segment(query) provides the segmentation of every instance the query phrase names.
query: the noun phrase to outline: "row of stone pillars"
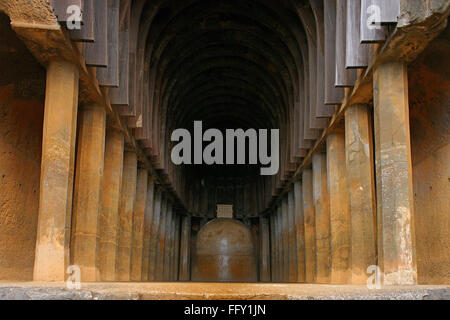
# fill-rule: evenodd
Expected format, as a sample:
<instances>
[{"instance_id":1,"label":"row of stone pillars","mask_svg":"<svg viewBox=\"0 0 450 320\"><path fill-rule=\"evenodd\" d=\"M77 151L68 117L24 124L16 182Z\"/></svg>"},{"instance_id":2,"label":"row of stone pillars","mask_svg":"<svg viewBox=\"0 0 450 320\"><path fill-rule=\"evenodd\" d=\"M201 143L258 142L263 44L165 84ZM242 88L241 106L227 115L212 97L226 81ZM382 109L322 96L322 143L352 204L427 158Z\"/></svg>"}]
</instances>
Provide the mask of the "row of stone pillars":
<instances>
[{"instance_id":1,"label":"row of stone pillars","mask_svg":"<svg viewBox=\"0 0 450 320\"><path fill-rule=\"evenodd\" d=\"M381 283L385 285L407 285L416 284L415 245L411 154L410 143L407 69L405 63L393 62L376 67L374 75L374 118L370 106L366 104L355 104L348 107L345 113L345 128L337 129L326 138L326 152L313 155L311 167L304 170L299 181L295 182L291 190L277 206L262 225L269 223L271 228L262 228L261 266L261 277L262 281L345 284L366 284L369 276L368 267L379 266Z\"/></svg>"},{"instance_id":2,"label":"row of stone pillars","mask_svg":"<svg viewBox=\"0 0 450 320\"><path fill-rule=\"evenodd\" d=\"M123 132L106 126L106 112L104 107L93 104L78 107L78 72L75 66L67 62L57 61L48 65L45 105L38 228L34 272L34 281L65 281L69 264L80 267L82 281L172 281L189 279L190 218L180 214L164 191L159 187L146 169L139 167L137 153L126 150Z\"/></svg>"},{"instance_id":3,"label":"row of stone pillars","mask_svg":"<svg viewBox=\"0 0 450 320\"><path fill-rule=\"evenodd\" d=\"M312 158L312 167L303 171L301 181L297 181L267 221L261 220L261 258L266 262L261 264L261 280L318 283L365 283L367 279L367 267L380 266L385 284L415 284L416 280L412 185L407 72L405 63L393 62L377 66L374 73L374 119L368 104L355 104L348 107L345 114L345 130L336 130L327 137L326 153L315 154ZM80 267L82 281L137 281L188 280L190 224L187 217L181 219L170 200L154 182L145 169L139 168L136 152L125 150L123 133L106 127L106 113L104 108L95 104L78 107L78 70L70 62L56 61L48 65L45 105L38 228L35 260L34 279L42 281L64 281L67 267L72 264Z\"/></svg>"}]
</instances>

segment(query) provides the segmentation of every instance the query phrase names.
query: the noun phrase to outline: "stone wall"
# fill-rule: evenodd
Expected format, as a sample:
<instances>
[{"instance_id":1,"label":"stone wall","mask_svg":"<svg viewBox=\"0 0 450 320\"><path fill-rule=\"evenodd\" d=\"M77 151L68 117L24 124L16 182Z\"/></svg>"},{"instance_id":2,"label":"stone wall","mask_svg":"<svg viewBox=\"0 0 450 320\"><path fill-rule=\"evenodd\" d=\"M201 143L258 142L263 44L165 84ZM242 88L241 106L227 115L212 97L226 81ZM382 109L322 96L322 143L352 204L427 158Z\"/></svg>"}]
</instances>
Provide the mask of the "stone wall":
<instances>
[{"instance_id":1,"label":"stone wall","mask_svg":"<svg viewBox=\"0 0 450 320\"><path fill-rule=\"evenodd\" d=\"M1 76L0 89L0 280L32 280L38 214L42 127L43 119L45 74L43 69L28 52L9 26L9 22L5 15L0 14L0 72Z\"/></svg>"},{"instance_id":2,"label":"stone wall","mask_svg":"<svg viewBox=\"0 0 450 320\"><path fill-rule=\"evenodd\" d=\"M450 284L450 208L449 204L450 184L450 68L448 57L450 47L449 26L438 38L437 37L409 68L409 85L412 153L414 193L418 278L419 284Z\"/></svg>"}]
</instances>

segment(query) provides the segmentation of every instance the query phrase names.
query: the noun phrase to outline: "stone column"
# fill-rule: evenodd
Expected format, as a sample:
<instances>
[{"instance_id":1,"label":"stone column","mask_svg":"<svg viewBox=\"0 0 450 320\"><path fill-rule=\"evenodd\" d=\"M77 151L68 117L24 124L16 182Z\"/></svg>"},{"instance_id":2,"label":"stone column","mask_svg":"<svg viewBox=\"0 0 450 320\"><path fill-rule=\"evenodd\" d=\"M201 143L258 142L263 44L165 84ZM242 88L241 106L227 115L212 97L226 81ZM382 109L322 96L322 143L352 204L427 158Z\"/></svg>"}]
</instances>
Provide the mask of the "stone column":
<instances>
[{"instance_id":1,"label":"stone column","mask_svg":"<svg viewBox=\"0 0 450 320\"><path fill-rule=\"evenodd\" d=\"M305 237L304 214L303 210L302 189L302 185L300 181L294 182L294 203L295 217L296 235L296 239L297 273L297 282L303 283L306 281L305 276Z\"/></svg>"},{"instance_id":2,"label":"stone column","mask_svg":"<svg viewBox=\"0 0 450 320\"><path fill-rule=\"evenodd\" d=\"M313 193L315 212L316 234L316 282L325 284L330 282L331 259L330 248L330 218L329 203L327 187L327 159L325 153L314 154L312 162L313 164Z\"/></svg>"},{"instance_id":3,"label":"stone column","mask_svg":"<svg viewBox=\"0 0 450 320\"><path fill-rule=\"evenodd\" d=\"M78 93L79 76L78 71L73 64L62 61L53 61L48 65L45 99L40 186L39 211L33 280L38 281L65 281L66 271L69 264L69 249L72 206L73 179L77 117Z\"/></svg>"},{"instance_id":4,"label":"stone column","mask_svg":"<svg viewBox=\"0 0 450 320\"><path fill-rule=\"evenodd\" d=\"M165 281L169 281L170 275L170 261L172 246L171 247L172 241L173 219L173 210L172 205L168 200L166 214L165 239L164 251L163 270L163 280Z\"/></svg>"},{"instance_id":5,"label":"stone column","mask_svg":"<svg viewBox=\"0 0 450 320\"><path fill-rule=\"evenodd\" d=\"M79 118L77 157L75 176L73 209L72 224L72 234L71 247L72 263L80 267L81 271L81 279L84 281L95 281L100 279L98 254L100 238L98 223L102 206L101 195L104 165L105 140L106 120L106 112L103 107L95 105L90 105L81 107Z\"/></svg>"},{"instance_id":6,"label":"stone column","mask_svg":"<svg viewBox=\"0 0 450 320\"><path fill-rule=\"evenodd\" d=\"M154 218L154 202L155 184L153 178L149 178L147 189L147 199L145 211L144 224L143 248L142 267L142 281L149 281L148 275L149 271L150 249L150 243L152 222Z\"/></svg>"},{"instance_id":7,"label":"stone column","mask_svg":"<svg viewBox=\"0 0 450 320\"><path fill-rule=\"evenodd\" d=\"M289 264L289 230L288 207L288 200L286 196L282 201L281 211L282 217L282 221L283 255L283 281L285 282L289 282L289 273L290 269Z\"/></svg>"},{"instance_id":8,"label":"stone column","mask_svg":"<svg viewBox=\"0 0 450 320\"><path fill-rule=\"evenodd\" d=\"M160 216L158 238L156 248L155 274L155 281L163 281L164 273L164 262L166 238L167 216L167 209L168 201L165 195L162 195L161 208L161 212Z\"/></svg>"},{"instance_id":9,"label":"stone column","mask_svg":"<svg viewBox=\"0 0 450 320\"><path fill-rule=\"evenodd\" d=\"M270 254L269 250L270 250L269 227L269 223L267 217L259 217L260 239L260 282L270 282Z\"/></svg>"},{"instance_id":10,"label":"stone column","mask_svg":"<svg viewBox=\"0 0 450 320\"><path fill-rule=\"evenodd\" d=\"M376 232L375 223L376 215L375 211L374 176L372 150L373 146L372 141L369 111L367 105L357 104L349 107L345 113L345 140L347 187L351 220L351 278L352 284L366 284L368 276L366 272L368 267L372 265L376 265Z\"/></svg>"},{"instance_id":11,"label":"stone column","mask_svg":"<svg viewBox=\"0 0 450 320\"><path fill-rule=\"evenodd\" d=\"M274 224L273 225L274 231L273 229L274 237L274 245L273 249L272 249L275 261L273 269L274 269L274 275L272 280L275 282L280 282L280 257L279 259L280 253L280 236L278 228L278 218L277 209L272 213L273 219Z\"/></svg>"},{"instance_id":12,"label":"stone column","mask_svg":"<svg viewBox=\"0 0 450 320\"><path fill-rule=\"evenodd\" d=\"M172 205L172 217L170 227L170 236L169 241L170 239L169 246L169 262L168 260L169 266L169 273L167 281L172 281L173 279L174 266L175 250L175 238L176 218L177 214L174 207Z\"/></svg>"},{"instance_id":13,"label":"stone column","mask_svg":"<svg viewBox=\"0 0 450 320\"><path fill-rule=\"evenodd\" d=\"M190 250L191 242L190 244L191 236L191 218L188 216L182 216L181 233L180 250L179 273L179 281L190 281Z\"/></svg>"},{"instance_id":14,"label":"stone column","mask_svg":"<svg viewBox=\"0 0 450 320\"><path fill-rule=\"evenodd\" d=\"M277 228L278 255L277 260L278 258L278 282L283 282L284 280L283 275L284 277L284 248L283 241L282 220L282 208L281 203L277 208L277 212L276 216L277 220Z\"/></svg>"},{"instance_id":15,"label":"stone column","mask_svg":"<svg viewBox=\"0 0 450 320\"><path fill-rule=\"evenodd\" d=\"M311 169L304 170L302 175L303 187L303 208L304 212L305 234L305 263L306 283L314 283L316 280L316 238L315 234L316 230L315 225L315 213L313 199L313 175Z\"/></svg>"},{"instance_id":16,"label":"stone column","mask_svg":"<svg viewBox=\"0 0 450 320\"><path fill-rule=\"evenodd\" d=\"M270 267L271 273L271 281L274 282L276 281L276 269L277 271L276 262L276 249L275 228L275 220L274 215L272 212L270 215L270 259L271 269Z\"/></svg>"},{"instance_id":17,"label":"stone column","mask_svg":"<svg viewBox=\"0 0 450 320\"><path fill-rule=\"evenodd\" d=\"M294 196L294 192L292 189L288 194L288 216L289 248L289 282L294 283L298 281L297 272L297 245L296 230L295 213Z\"/></svg>"},{"instance_id":18,"label":"stone column","mask_svg":"<svg viewBox=\"0 0 450 320\"><path fill-rule=\"evenodd\" d=\"M130 281L131 265L132 228L133 226L132 222L136 196L137 172L137 155L133 152L124 152L124 162L123 175L122 190L119 213L118 251L118 255L116 267L116 277L118 281Z\"/></svg>"},{"instance_id":19,"label":"stone column","mask_svg":"<svg viewBox=\"0 0 450 320\"><path fill-rule=\"evenodd\" d=\"M390 62L377 67L374 74L374 127L376 147L377 200L379 261L385 285L409 285L416 284L417 280L415 249L415 242L412 171L409 112L407 68L406 64L401 62Z\"/></svg>"},{"instance_id":20,"label":"stone column","mask_svg":"<svg viewBox=\"0 0 450 320\"><path fill-rule=\"evenodd\" d=\"M79 118L77 153L75 176L73 209L72 224L71 253L71 258L72 264L79 266L81 271L81 277L82 281L93 281L100 280L100 273L96 262L97 244L99 241L98 224L101 208L101 199L100 194L103 175L105 144L106 112L103 107L95 105L90 105L81 107Z\"/></svg>"},{"instance_id":21,"label":"stone column","mask_svg":"<svg viewBox=\"0 0 450 320\"><path fill-rule=\"evenodd\" d=\"M336 284L345 284L350 283L351 277L350 269L351 265L350 257L351 255L351 221L347 188L346 164L345 151L345 132L341 129L331 134L327 138L327 175L330 212L331 248L331 283Z\"/></svg>"},{"instance_id":22,"label":"stone column","mask_svg":"<svg viewBox=\"0 0 450 320\"><path fill-rule=\"evenodd\" d=\"M153 218L151 222L151 228L149 250L149 262L148 281L155 281L156 269L156 265L157 255L159 243L158 241L159 237L159 231L161 215L162 194L160 188L155 186L155 191L153 211Z\"/></svg>"},{"instance_id":23,"label":"stone column","mask_svg":"<svg viewBox=\"0 0 450 320\"><path fill-rule=\"evenodd\" d=\"M179 267L180 247L180 231L181 220L180 215L177 214L176 218L175 229L175 240L174 238L175 243L174 248L175 246L175 252L174 257L172 279L174 281L178 281L179 279L178 277L179 273Z\"/></svg>"},{"instance_id":24,"label":"stone column","mask_svg":"<svg viewBox=\"0 0 450 320\"><path fill-rule=\"evenodd\" d=\"M100 281L112 281L116 280L116 265L118 245L119 206L122 187L123 162L124 150L124 138L122 132L112 129L107 129L105 146L104 171L101 193L102 205L99 223L99 233L100 237L99 244L99 249L97 253L99 263Z\"/></svg>"},{"instance_id":25,"label":"stone column","mask_svg":"<svg viewBox=\"0 0 450 320\"><path fill-rule=\"evenodd\" d=\"M132 249L131 247L131 281L142 281L142 264L143 252L144 230L144 223L146 207L147 197L148 175L147 170L140 168L137 173L136 199L135 204L133 218Z\"/></svg>"}]
</instances>

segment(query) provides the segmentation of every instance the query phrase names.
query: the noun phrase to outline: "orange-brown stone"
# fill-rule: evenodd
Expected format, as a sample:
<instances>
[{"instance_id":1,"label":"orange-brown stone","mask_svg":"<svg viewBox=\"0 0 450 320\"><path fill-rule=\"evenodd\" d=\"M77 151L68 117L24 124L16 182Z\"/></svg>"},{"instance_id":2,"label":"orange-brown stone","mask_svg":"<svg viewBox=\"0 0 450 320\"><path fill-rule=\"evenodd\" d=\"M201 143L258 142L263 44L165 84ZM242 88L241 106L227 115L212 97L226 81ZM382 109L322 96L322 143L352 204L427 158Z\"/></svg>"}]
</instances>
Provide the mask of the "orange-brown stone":
<instances>
[{"instance_id":1,"label":"orange-brown stone","mask_svg":"<svg viewBox=\"0 0 450 320\"><path fill-rule=\"evenodd\" d=\"M130 281L131 271L131 253L132 241L133 221L133 217L136 195L137 169L137 157L135 152L125 152L124 159L122 185L122 190L119 211L118 240L118 254L116 266L116 278L120 281Z\"/></svg>"},{"instance_id":2,"label":"orange-brown stone","mask_svg":"<svg viewBox=\"0 0 450 320\"><path fill-rule=\"evenodd\" d=\"M80 268L82 281L93 281L100 280L100 275L97 260L97 252L99 239L98 224L101 208L101 190L103 174L105 145L106 112L103 107L95 105L90 105L82 107L79 113L79 120L77 146L77 157L75 173L74 194L72 221L71 256L72 264L76 265Z\"/></svg>"},{"instance_id":3,"label":"orange-brown stone","mask_svg":"<svg viewBox=\"0 0 450 320\"><path fill-rule=\"evenodd\" d=\"M220 218L209 222L200 230L197 239L197 246L196 255L194 259L192 278L193 281L214 282L257 282L257 272L253 242L250 230L242 223L233 219L228 219Z\"/></svg>"},{"instance_id":4,"label":"orange-brown stone","mask_svg":"<svg viewBox=\"0 0 450 320\"><path fill-rule=\"evenodd\" d=\"M351 221L351 262L352 284L366 284L368 276L366 272L368 267L372 265L376 265L376 228L375 224L376 218L373 155L373 142L370 130L370 117L369 110L367 105L360 104L351 106L346 110L345 119L345 137L346 141L345 146L346 158L347 190L349 198Z\"/></svg>"},{"instance_id":5,"label":"orange-brown stone","mask_svg":"<svg viewBox=\"0 0 450 320\"><path fill-rule=\"evenodd\" d=\"M124 147L124 138L122 133L116 130L108 129L106 135L104 168L104 172L102 184L102 206L99 224L99 232L100 236L99 245L98 256L100 275L101 281L112 281L116 280L116 268L118 244L119 210L122 186Z\"/></svg>"},{"instance_id":6,"label":"orange-brown stone","mask_svg":"<svg viewBox=\"0 0 450 320\"><path fill-rule=\"evenodd\" d=\"M72 205L76 131L78 100L78 70L73 64L61 61L54 61L47 67L47 78L43 134L39 212L34 270L34 280L45 281L63 281L66 276L66 269L69 264L69 251Z\"/></svg>"}]
</instances>

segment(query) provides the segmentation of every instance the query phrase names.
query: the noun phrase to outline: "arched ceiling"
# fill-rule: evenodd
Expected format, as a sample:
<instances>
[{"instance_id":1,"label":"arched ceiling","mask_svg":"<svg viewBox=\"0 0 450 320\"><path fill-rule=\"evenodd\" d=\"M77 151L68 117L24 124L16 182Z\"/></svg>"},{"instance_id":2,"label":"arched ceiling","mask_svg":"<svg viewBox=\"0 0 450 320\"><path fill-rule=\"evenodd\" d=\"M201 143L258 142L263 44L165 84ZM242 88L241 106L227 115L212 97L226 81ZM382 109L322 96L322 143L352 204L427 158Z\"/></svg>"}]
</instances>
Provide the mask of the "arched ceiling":
<instances>
[{"instance_id":1,"label":"arched ceiling","mask_svg":"<svg viewBox=\"0 0 450 320\"><path fill-rule=\"evenodd\" d=\"M195 207L195 201L187 190L192 187L199 194L205 189L208 198L216 188L231 189L230 193L236 195L239 184L251 195L258 191L259 204L244 198L251 203L242 216L258 214L270 199L270 195L280 187L298 159L295 145L299 145L301 126L294 124L294 119L298 118L300 101L304 101L305 85L308 80L308 53L317 46L316 19L323 5L322 1L264 0L163 0L154 1L135 0L130 3L130 52L135 52L131 59L131 101L135 106L136 115L132 120L137 128L141 127L144 144L153 160L194 214L202 215L209 214ZM195 120L202 120L204 128L252 128L280 129L280 171L277 177L259 177L259 171L249 166L236 166L232 168L199 166L175 167L168 158L172 145L170 141L171 133L178 128L192 129ZM123 14L128 2L121 1ZM235 203L237 197L232 195L228 201ZM126 17L122 14L122 23L126 23Z\"/></svg>"}]
</instances>

